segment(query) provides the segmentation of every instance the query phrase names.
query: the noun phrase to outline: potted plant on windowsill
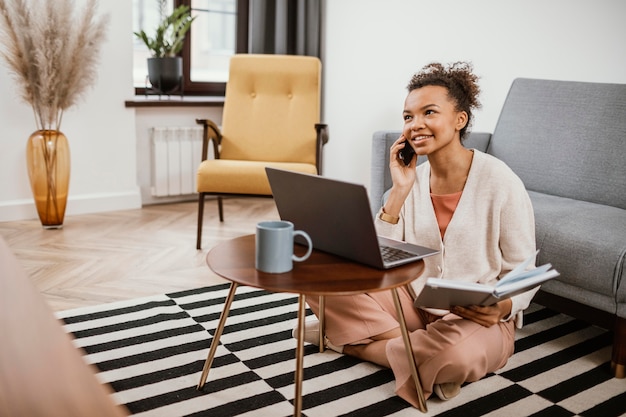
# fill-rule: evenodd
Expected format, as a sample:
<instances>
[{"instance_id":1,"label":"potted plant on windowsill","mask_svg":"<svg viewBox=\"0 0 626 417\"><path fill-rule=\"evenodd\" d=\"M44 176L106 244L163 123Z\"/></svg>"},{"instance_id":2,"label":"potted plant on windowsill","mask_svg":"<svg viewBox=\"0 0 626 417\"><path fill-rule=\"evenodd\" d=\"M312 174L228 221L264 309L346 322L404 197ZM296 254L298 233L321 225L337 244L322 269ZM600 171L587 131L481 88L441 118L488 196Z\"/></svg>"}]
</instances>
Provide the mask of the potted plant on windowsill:
<instances>
[{"instance_id":1,"label":"potted plant on windowsill","mask_svg":"<svg viewBox=\"0 0 626 417\"><path fill-rule=\"evenodd\" d=\"M186 5L179 6L168 16L165 11L167 6L165 0L159 0L161 21L155 32L154 37L149 36L142 30L133 34L143 41L151 53L152 57L148 59L148 77L151 84L155 89L162 93L171 92L182 85L182 58L176 55L182 50L185 37L195 17L191 18L190 7Z\"/></svg>"}]
</instances>

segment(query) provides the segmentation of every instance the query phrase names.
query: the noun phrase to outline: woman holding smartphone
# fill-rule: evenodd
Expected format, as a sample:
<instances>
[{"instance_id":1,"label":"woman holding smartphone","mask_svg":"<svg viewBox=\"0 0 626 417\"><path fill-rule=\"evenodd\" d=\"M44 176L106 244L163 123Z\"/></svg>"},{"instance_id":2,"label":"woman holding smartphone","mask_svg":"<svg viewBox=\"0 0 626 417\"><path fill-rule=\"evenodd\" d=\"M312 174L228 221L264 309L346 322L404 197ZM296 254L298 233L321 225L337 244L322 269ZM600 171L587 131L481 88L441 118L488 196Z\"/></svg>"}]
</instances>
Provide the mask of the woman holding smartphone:
<instances>
[{"instance_id":1,"label":"woman holding smartphone","mask_svg":"<svg viewBox=\"0 0 626 417\"><path fill-rule=\"evenodd\" d=\"M452 307L450 311L414 308L414 294L420 292L426 278L430 277L493 284L535 251L534 218L531 202L522 182L504 163L489 155L463 146L475 110L480 106L478 79L469 63L458 62L447 66L437 63L429 64L411 78L404 105L402 134L391 146L390 169L393 182L388 198L378 214L376 224L379 234L428 247L441 248L440 253L425 259L425 271L412 285L412 291L403 290L399 292L424 393L427 398L434 392L442 401L456 396L464 382L475 381L504 366L513 353L515 329L522 326L522 312L529 305L535 290L489 306ZM391 368L395 376L397 394L417 407L417 397L390 291L352 296L327 297L325 310L327 346L331 349ZM306 324L305 339L315 344L317 325L315 321ZM409 146L416 154L405 163L401 154ZM318 301L313 297L307 300L314 313L318 315ZM427 155L428 161L416 167L417 155Z\"/></svg>"}]
</instances>

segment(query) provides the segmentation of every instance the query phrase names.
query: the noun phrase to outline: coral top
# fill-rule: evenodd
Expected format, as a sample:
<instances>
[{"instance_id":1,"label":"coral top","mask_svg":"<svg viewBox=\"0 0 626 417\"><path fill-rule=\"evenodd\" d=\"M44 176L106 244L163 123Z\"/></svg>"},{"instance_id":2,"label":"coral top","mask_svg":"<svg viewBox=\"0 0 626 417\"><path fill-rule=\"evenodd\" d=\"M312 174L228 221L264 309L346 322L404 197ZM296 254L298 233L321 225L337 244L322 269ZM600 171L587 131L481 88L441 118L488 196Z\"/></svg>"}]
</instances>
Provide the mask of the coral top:
<instances>
[{"instance_id":1,"label":"coral top","mask_svg":"<svg viewBox=\"0 0 626 417\"><path fill-rule=\"evenodd\" d=\"M462 191L450 194L442 195L430 194L434 209L440 232L442 239L444 237L447 227L451 220L460 199Z\"/></svg>"}]
</instances>

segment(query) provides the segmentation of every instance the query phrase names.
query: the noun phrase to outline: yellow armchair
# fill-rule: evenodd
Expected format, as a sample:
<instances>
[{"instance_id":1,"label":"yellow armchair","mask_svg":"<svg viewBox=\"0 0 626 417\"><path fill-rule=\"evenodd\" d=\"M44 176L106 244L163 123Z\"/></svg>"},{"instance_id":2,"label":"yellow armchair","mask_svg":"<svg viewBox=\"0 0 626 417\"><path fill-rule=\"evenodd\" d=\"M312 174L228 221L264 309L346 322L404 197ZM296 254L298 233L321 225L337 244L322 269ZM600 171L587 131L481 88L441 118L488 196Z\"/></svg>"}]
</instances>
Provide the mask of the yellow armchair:
<instances>
[{"instance_id":1,"label":"yellow armchair","mask_svg":"<svg viewBox=\"0 0 626 417\"><path fill-rule=\"evenodd\" d=\"M217 195L220 222L223 221L222 195L253 195L271 196L271 190L265 171L267 166L313 174L321 175L323 146L328 140L328 127L320 122L321 96L321 63L318 58L305 56L239 54L231 58L221 129L212 120L200 119L196 122L204 126L204 138L201 163L197 173L197 190L199 194L197 239L197 249L201 249L204 203L206 195ZM209 144L212 144L214 159L207 159Z\"/></svg>"}]
</instances>

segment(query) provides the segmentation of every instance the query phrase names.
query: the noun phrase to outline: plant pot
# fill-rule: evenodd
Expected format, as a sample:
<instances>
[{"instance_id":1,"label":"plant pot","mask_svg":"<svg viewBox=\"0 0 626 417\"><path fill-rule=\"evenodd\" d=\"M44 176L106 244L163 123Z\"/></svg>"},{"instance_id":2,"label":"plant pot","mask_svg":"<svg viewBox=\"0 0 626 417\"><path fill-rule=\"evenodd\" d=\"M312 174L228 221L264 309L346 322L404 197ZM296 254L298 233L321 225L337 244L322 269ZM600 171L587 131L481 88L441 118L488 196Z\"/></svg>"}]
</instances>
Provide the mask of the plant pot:
<instances>
[{"instance_id":1,"label":"plant pot","mask_svg":"<svg viewBox=\"0 0 626 417\"><path fill-rule=\"evenodd\" d=\"M148 58L147 62L148 66L148 78L153 88L162 93L172 92L182 85L182 57L163 57L161 58Z\"/></svg>"},{"instance_id":2,"label":"plant pot","mask_svg":"<svg viewBox=\"0 0 626 417\"><path fill-rule=\"evenodd\" d=\"M43 227L47 229L62 227L63 223L68 193L70 169L70 153L67 139L64 134L56 130L38 130L30 136L27 146L27 165L31 188L39 217Z\"/></svg>"}]
</instances>

